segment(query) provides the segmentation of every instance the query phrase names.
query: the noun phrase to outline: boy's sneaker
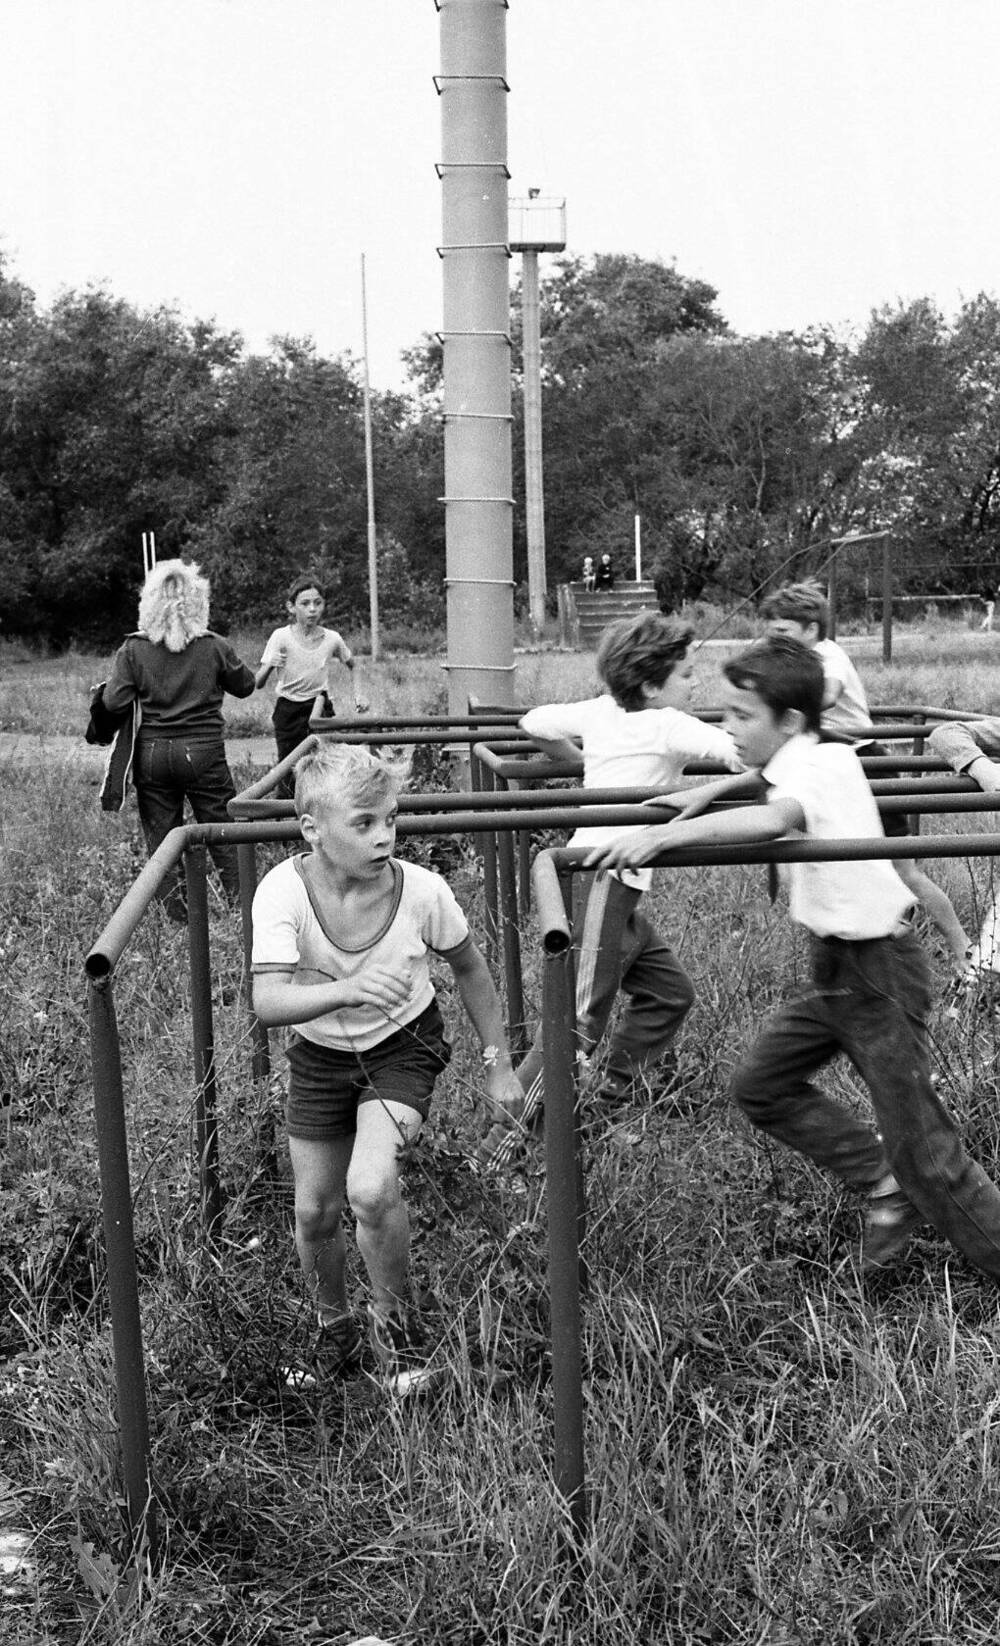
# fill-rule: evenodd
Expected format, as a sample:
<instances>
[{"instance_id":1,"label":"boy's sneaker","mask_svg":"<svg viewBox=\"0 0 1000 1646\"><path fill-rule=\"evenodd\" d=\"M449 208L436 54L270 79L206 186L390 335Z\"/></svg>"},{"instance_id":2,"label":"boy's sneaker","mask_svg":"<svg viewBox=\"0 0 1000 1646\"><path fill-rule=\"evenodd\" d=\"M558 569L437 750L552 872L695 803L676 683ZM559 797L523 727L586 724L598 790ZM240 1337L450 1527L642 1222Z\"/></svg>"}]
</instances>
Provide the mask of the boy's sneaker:
<instances>
[{"instance_id":1,"label":"boy's sneaker","mask_svg":"<svg viewBox=\"0 0 1000 1646\"><path fill-rule=\"evenodd\" d=\"M296 1363L283 1367L283 1380L288 1387L296 1389L309 1388L349 1376L359 1370L363 1356L363 1341L353 1316L347 1315L329 1324L320 1324L306 1353Z\"/></svg>"},{"instance_id":2,"label":"boy's sneaker","mask_svg":"<svg viewBox=\"0 0 1000 1646\"><path fill-rule=\"evenodd\" d=\"M424 1334L414 1318L405 1311L382 1315L369 1304L368 1309L370 1342L393 1392L402 1395L426 1386L437 1377L437 1369L431 1365Z\"/></svg>"},{"instance_id":3,"label":"boy's sneaker","mask_svg":"<svg viewBox=\"0 0 1000 1646\"><path fill-rule=\"evenodd\" d=\"M889 1266L905 1249L915 1231L925 1220L918 1210L900 1189L886 1194L870 1197L866 1203L861 1251L861 1273L875 1273Z\"/></svg>"}]
</instances>

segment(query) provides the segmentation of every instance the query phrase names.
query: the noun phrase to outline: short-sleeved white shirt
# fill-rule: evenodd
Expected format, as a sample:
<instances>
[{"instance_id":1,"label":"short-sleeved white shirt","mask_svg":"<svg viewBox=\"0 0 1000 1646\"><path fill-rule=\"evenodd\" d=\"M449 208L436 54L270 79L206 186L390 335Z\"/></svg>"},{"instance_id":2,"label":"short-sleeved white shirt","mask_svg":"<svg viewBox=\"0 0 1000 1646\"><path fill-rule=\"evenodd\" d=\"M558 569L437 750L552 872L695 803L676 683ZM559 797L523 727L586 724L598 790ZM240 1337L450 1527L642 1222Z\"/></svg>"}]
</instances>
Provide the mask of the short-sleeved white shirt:
<instances>
[{"instance_id":1,"label":"short-sleeved white shirt","mask_svg":"<svg viewBox=\"0 0 1000 1646\"><path fill-rule=\"evenodd\" d=\"M855 751L846 744L821 742L812 734L801 734L785 743L762 770L762 777L771 787L770 799L790 798L798 803L805 817L805 836L818 840L870 838L884 835L875 799ZM783 873L790 889L790 917L819 936L835 936L856 941L889 936L913 903L913 896L888 860L786 864Z\"/></svg>"},{"instance_id":2,"label":"short-sleeved white shirt","mask_svg":"<svg viewBox=\"0 0 1000 1646\"><path fill-rule=\"evenodd\" d=\"M307 644L303 642L301 630L297 624L281 626L270 635L261 658L261 666L278 667L277 695L298 702L311 701L320 692L326 689L329 663L335 656L345 663L350 654L349 649L338 632L321 627L315 631L317 638Z\"/></svg>"},{"instance_id":3,"label":"short-sleeved white shirt","mask_svg":"<svg viewBox=\"0 0 1000 1646\"><path fill-rule=\"evenodd\" d=\"M470 939L468 922L450 887L439 875L418 865L393 859L394 899L382 929L364 947L350 948L333 940L302 872L303 853L281 862L262 879L253 901L252 971L319 970L337 980L347 979L367 967L379 966L410 973L409 997L389 1021L375 1006L361 1005L324 1015L294 1027L305 1040L339 1050L366 1051L418 1016L435 997L426 956L429 950L446 956L462 949Z\"/></svg>"},{"instance_id":4,"label":"short-sleeved white shirt","mask_svg":"<svg viewBox=\"0 0 1000 1646\"><path fill-rule=\"evenodd\" d=\"M690 761L715 760L733 772L743 769L729 733L674 708L654 708L630 712L621 707L609 693L573 703L555 703L530 710L519 723L529 736L546 739L581 738L585 788L662 787L665 792L676 785ZM568 844L574 846L594 846L619 838L630 826L601 825L577 828ZM617 871L624 884L646 890L652 882L651 869Z\"/></svg>"},{"instance_id":5,"label":"short-sleeved white shirt","mask_svg":"<svg viewBox=\"0 0 1000 1646\"><path fill-rule=\"evenodd\" d=\"M871 714L864 687L848 654L835 641L824 639L816 644L814 649L822 664L825 684L836 684L838 691L835 701L823 708L821 717L822 729L855 738L866 735L870 741Z\"/></svg>"}]
</instances>

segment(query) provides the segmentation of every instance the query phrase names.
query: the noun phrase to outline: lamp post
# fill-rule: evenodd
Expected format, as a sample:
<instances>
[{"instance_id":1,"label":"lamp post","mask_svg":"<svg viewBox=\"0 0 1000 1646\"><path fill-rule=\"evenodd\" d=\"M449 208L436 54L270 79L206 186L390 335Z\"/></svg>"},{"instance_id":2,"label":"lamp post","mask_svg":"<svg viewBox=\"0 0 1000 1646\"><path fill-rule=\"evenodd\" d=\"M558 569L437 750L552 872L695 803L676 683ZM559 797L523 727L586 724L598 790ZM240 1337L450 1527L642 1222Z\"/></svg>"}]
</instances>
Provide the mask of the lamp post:
<instances>
[{"instance_id":1,"label":"lamp post","mask_svg":"<svg viewBox=\"0 0 1000 1646\"><path fill-rule=\"evenodd\" d=\"M530 617L536 636L544 629L547 586L545 554L541 399L539 284L538 254L566 249L565 200L541 196L539 189L529 189L528 198L509 200L509 240L511 252L522 252L522 293L525 501Z\"/></svg>"}]
</instances>

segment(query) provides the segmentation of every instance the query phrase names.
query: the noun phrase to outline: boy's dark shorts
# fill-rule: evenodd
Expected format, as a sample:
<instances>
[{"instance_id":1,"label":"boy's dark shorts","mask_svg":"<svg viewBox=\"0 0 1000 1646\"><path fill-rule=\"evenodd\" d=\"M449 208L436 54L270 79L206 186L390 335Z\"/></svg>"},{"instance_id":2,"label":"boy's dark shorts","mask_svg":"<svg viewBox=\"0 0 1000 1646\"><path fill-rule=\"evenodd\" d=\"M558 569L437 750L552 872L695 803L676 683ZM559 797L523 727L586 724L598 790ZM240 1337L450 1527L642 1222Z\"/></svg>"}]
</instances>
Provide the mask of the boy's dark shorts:
<instances>
[{"instance_id":1,"label":"boy's dark shorts","mask_svg":"<svg viewBox=\"0 0 1000 1646\"><path fill-rule=\"evenodd\" d=\"M883 829L886 838L896 838L908 836L913 833L910 816L902 811L881 814ZM872 741L862 747L861 754L873 757L890 757L890 749L877 741ZM905 774L900 770L884 769L879 773L880 778L891 779L902 778Z\"/></svg>"},{"instance_id":2,"label":"boy's dark shorts","mask_svg":"<svg viewBox=\"0 0 1000 1646\"><path fill-rule=\"evenodd\" d=\"M347 1052L320 1046L294 1033L286 1050L291 1074L285 1112L288 1135L306 1141L332 1141L355 1135L358 1105L381 1100L407 1105L426 1121L434 1082L452 1058L437 1001L433 1001L415 1020L364 1052Z\"/></svg>"}]
</instances>

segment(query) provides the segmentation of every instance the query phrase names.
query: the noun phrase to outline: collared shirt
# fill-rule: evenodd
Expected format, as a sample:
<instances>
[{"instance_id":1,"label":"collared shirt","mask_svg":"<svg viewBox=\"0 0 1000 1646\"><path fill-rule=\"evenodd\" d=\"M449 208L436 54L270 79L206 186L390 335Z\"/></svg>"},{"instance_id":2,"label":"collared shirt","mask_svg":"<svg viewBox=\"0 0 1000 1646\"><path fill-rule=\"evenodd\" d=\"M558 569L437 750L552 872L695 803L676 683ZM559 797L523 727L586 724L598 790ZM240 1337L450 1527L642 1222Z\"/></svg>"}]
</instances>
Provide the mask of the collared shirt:
<instances>
[{"instance_id":1,"label":"collared shirt","mask_svg":"<svg viewBox=\"0 0 1000 1646\"><path fill-rule=\"evenodd\" d=\"M884 834L876 802L855 751L845 744L821 743L813 733L793 737L776 752L761 774L772 790L769 799L792 799L805 815L804 837L819 840L874 838ZM854 860L787 864L782 867L790 892L790 916L820 937L833 936L858 941L890 935L913 904L913 897L889 860Z\"/></svg>"}]
</instances>

